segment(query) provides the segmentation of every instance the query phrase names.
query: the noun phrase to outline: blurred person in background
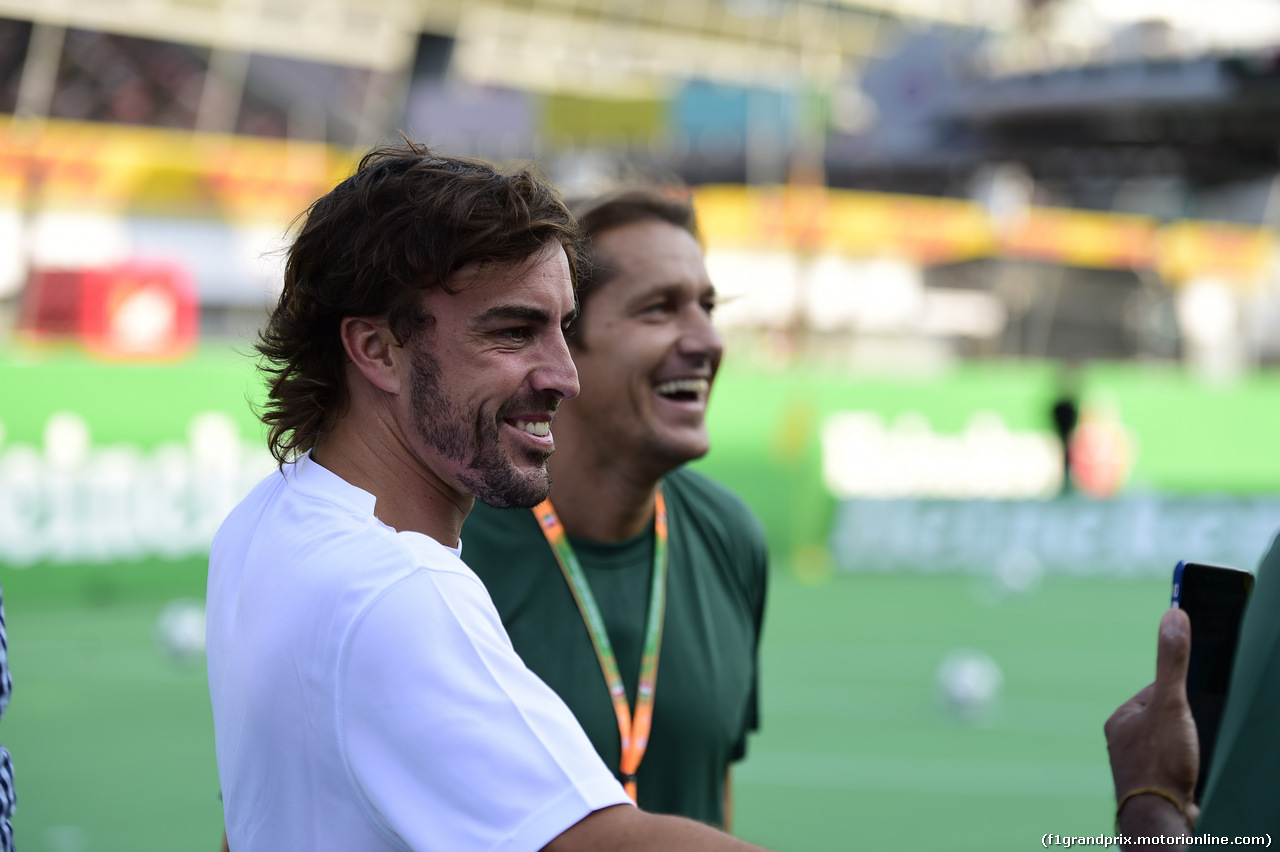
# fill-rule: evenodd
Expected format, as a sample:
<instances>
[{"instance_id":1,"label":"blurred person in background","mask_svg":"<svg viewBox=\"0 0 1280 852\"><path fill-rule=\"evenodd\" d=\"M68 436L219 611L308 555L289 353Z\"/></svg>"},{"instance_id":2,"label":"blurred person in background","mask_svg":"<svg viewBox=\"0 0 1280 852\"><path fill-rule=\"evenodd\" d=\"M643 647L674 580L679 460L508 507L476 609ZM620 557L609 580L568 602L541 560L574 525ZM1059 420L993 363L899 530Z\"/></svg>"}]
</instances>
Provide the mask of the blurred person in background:
<instances>
[{"instance_id":1,"label":"blurred person in background","mask_svg":"<svg viewBox=\"0 0 1280 852\"><path fill-rule=\"evenodd\" d=\"M1258 569L1258 580L1248 603L1214 755L1200 806L1193 799L1199 765L1199 744L1185 689L1192 635L1186 613L1179 609L1168 609L1160 624L1155 682L1121 705L1106 723L1105 730L1117 799L1117 831L1128 836L1178 836L1196 833L1221 837L1280 836L1280 658L1280 540L1275 541ZM1184 848L1186 844L1172 843L1167 848Z\"/></svg>"},{"instance_id":2,"label":"blurred person in background","mask_svg":"<svg viewBox=\"0 0 1280 852\"><path fill-rule=\"evenodd\" d=\"M527 172L503 174L478 161L440 157L413 146L371 151L352 176L313 205L289 251L282 294L258 343L269 388L263 416L279 466L232 512L214 538L208 579L208 675L229 846L233 850L506 850L755 849L699 822L637 809L562 701L516 655L483 584L459 559L461 526L476 496L496 506L529 508L547 498L552 421L560 401L576 395L579 381L562 332L575 313L574 268L577 235L571 217L549 188Z\"/></svg>"},{"instance_id":3,"label":"blurred person in background","mask_svg":"<svg viewBox=\"0 0 1280 852\"><path fill-rule=\"evenodd\" d=\"M1057 391L1050 407L1049 418L1059 441L1062 463L1062 482L1059 493L1065 495L1072 492L1072 439L1079 421L1079 371L1075 364L1067 364L1062 370L1057 381Z\"/></svg>"},{"instance_id":4,"label":"blurred person in background","mask_svg":"<svg viewBox=\"0 0 1280 852\"><path fill-rule=\"evenodd\" d=\"M708 453L705 411L724 345L711 320L716 294L706 269L692 204L652 188L635 187L570 204L587 241L579 279L579 315L567 333L582 391L556 415L557 451L548 463L553 483L550 498L531 512L496 509L479 501L465 524L463 559L486 584L519 656L571 707L600 754L646 810L681 815L728 828L730 811L730 765L745 756L747 734L758 726L758 650L767 581L767 551L761 524L737 496L683 465Z\"/></svg>"}]
</instances>

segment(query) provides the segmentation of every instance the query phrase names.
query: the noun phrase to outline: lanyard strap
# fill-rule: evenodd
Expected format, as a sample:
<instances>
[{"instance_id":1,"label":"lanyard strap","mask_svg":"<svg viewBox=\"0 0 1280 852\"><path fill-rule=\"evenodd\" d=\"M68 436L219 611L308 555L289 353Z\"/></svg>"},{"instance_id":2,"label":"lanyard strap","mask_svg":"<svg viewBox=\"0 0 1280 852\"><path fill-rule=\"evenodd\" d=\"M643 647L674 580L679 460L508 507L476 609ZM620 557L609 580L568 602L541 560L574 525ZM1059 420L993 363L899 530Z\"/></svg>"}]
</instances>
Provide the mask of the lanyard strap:
<instances>
[{"instance_id":1,"label":"lanyard strap","mask_svg":"<svg viewBox=\"0 0 1280 852\"><path fill-rule=\"evenodd\" d=\"M636 801L636 774L647 747L651 726L660 648L664 620L668 545L668 524L664 498L659 485L654 497L654 556L649 607L633 720L623 683L602 616L583 570L573 551L565 531L549 499L534 507L533 511L572 592L592 641L615 710L621 742L621 779L629 796Z\"/></svg>"}]
</instances>

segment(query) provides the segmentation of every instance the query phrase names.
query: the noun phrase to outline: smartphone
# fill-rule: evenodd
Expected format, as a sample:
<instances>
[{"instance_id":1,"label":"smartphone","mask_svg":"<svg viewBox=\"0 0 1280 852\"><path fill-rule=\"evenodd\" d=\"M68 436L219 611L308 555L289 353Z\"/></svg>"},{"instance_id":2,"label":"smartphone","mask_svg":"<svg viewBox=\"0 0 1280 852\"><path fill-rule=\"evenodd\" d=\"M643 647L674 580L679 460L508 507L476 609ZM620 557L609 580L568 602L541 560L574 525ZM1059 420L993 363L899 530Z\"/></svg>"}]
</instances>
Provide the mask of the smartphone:
<instances>
[{"instance_id":1,"label":"smartphone","mask_svg":"<svg viewBox=\"0 0 1280 852\"><path fill-rule=\"evenodd\" d=\"M1215 743L1233 667L1242 619L1254 579L1250 572L1229 567L1182 561L1174 568L1171 605L1185 610L1190 620L1192 641L1187 681L1187 696L1198 734L1200 753L1200 766L1194 799L1199 802L1212 760Z\"/></svg>"}]
</instances>

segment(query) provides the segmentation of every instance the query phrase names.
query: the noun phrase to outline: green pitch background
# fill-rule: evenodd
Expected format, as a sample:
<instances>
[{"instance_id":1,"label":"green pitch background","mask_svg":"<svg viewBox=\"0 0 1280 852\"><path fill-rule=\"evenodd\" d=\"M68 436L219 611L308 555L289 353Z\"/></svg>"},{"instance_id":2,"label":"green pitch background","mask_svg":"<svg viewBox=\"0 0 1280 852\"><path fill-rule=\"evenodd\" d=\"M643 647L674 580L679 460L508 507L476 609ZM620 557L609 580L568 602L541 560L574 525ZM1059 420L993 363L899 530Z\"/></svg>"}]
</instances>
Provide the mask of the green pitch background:
<instances>
[{"instance_id":1,"label":"green pitch background","mask_svg":"<svg viewBox=\"0 0 1280 852\"><path fill-rule=\"evenodd\" d=\"M826 540L834 505L821 479L820 427L831 413L858 409L892 419L906 412L919 412L939 433L958 434L977 410L996 412L1012 430L1050 431L1049 410L1059 378L1051 363L963 364L943 373L916 378L861 375L817 367L781 370L729 359L717 379L708 419L713 451L696 466L744 496L764 522L772 550L786 556ZM264 432L248 405L262 396L247 341L235 347L208 345L177 364L133 365L95 362L71 347L37 350L0 347L0 455L19 443L38 448L51 414L72 411L84 418L95 446L126 445L146 450L168 441L184 441L191 416L202 411L222 411L235 423L245 441L259 448ZM1275 435L1280 419L1280 370L1253 373L1232 384L1207 385L1169 365L1091 364L1078 377L1083 399L1108 399L1136 441L1137 452L1129 487L1167 493L1263 494L1280 492L1280 453L1275 452Z\"/></svg>"},{"instance_id":2,"label":"green pitch background","mask_svg":"<svg viewBox=\"0 0 1280 852\"><path fill-rule=\"evenodd\" d=\"M863 849L1030 849L1043 833L1098 834L1110 826L1112 800L1101 726L1109 712L1152 676L1156 626L1168 592L1163 582L1051 578L1027 596L989 604L968 576L838 575L802 582L783 568L773 578L763 653L763 728L751 741L748 759L736 769L736 834L775 849L805 852ZM217 849L221 817L203 665L179 666L162 657L153 636L161 605L174 597L202 597L205 565L197 561L101 567L59 566L54 587L30 571L2 569L15 691L0 736L14 756L19 803L15 821L19 848L41 852L193 852ZM1000 663L1005 679L1000 702L982 724L962 723L943 714L934 697L934 673L944 654L958 647L981 649Z\"/></svg>"},{"instance_id":3,"label":"green pitch background","mask_svg":"<svg viewBox=\"0 0 1280 852\"><path fill-rule=\"evenodd\" d=\"M1048 365L981 365L922 380L847 376L818 370L781 372L730 363L719 377L710 419L714 452L698 466L743 494L765 521L776 558L763 647L763 727L736 773L736 834L780 850L1033 848L1044 833L1097 835L1111 826L1111 792L1101 725L1113 708L1152 678L1158 617L1167 599L1167 581L1051 577L1027 596L997 601L966 575L833 574L821 551L833 504L821 485L818 428L826 413L852 408L890 416L918 410L941 432L959 431L975 409L996 410L1013 429L1044 429L1056 376ZM23 852L178 852L217 849L221 817L204 667L173 665L158 651L153 629L163 604L177 597L203 598L206 564L195 558L94 565L1 565L15 689L0 735L14 757L19 802L14 826ZM144 450L182 437L196 411L223 410L255 445L261 433L246 404L260 392L247 357L212 346L176 365L130 366L91 362L72 350L0 351L0 456L19 443L37 447L51 413L70 410L84 417L95 446L126 443ZM1132 483L1167 493L1280 491L1280 456L1273 447L1280 416L1280 372L1257 374L1234 386L1212 388L1167 369L1096 365L1083 374L1083 388L1113 397L1140 446ZM1005 674L1001 702L981 725L952 720L938 708L933 678L944 654L961 647L991 654Z\"/></svg>"}]
</instances>

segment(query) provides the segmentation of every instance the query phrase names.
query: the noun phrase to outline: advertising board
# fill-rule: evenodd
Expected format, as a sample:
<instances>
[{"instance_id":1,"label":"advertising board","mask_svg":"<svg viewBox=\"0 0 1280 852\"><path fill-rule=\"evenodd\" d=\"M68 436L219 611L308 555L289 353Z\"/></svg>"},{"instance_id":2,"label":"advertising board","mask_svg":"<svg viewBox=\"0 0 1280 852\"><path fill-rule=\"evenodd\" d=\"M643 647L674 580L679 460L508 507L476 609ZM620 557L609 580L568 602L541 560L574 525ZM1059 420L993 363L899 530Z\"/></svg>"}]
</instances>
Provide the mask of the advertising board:
<instances>
[{"instance_id":1,"label":"advertising board","mask_svg":"<svg viewBox=\"0 0 1280 852\"><path fill-rule=\"evenodd\" d=\"M776 372L726 365L716 383L709 421L713 451L695 466L737 491L761 517L775 555L784 562L806 548L828 549L835 567L856 570L976 570L1015 550L1030 552L1052 569L1113 573L1161 570L1170 556L1249 562L1280 523L1280 458L1272 440L1280 417L1280 375L1263 373L1230 388L1206 386L1172 371L1101 365L1088 371L1083 382L1081 430L1094 420L1108 437L1095 455L1111 464L1110 491L1091 496L1078 482L1064 499L1060 448L1050 420L1056 373L1049 364L971 366L931 378L859 377L815 369ZM225 512L273 466L252 408L262 395L247 343L239 350L207 346L177 362L144 364L97 361L81 352L10 350L0 363L0 567L38 571L49 565L201 558Z\"/></svg>"}]
</instances>

